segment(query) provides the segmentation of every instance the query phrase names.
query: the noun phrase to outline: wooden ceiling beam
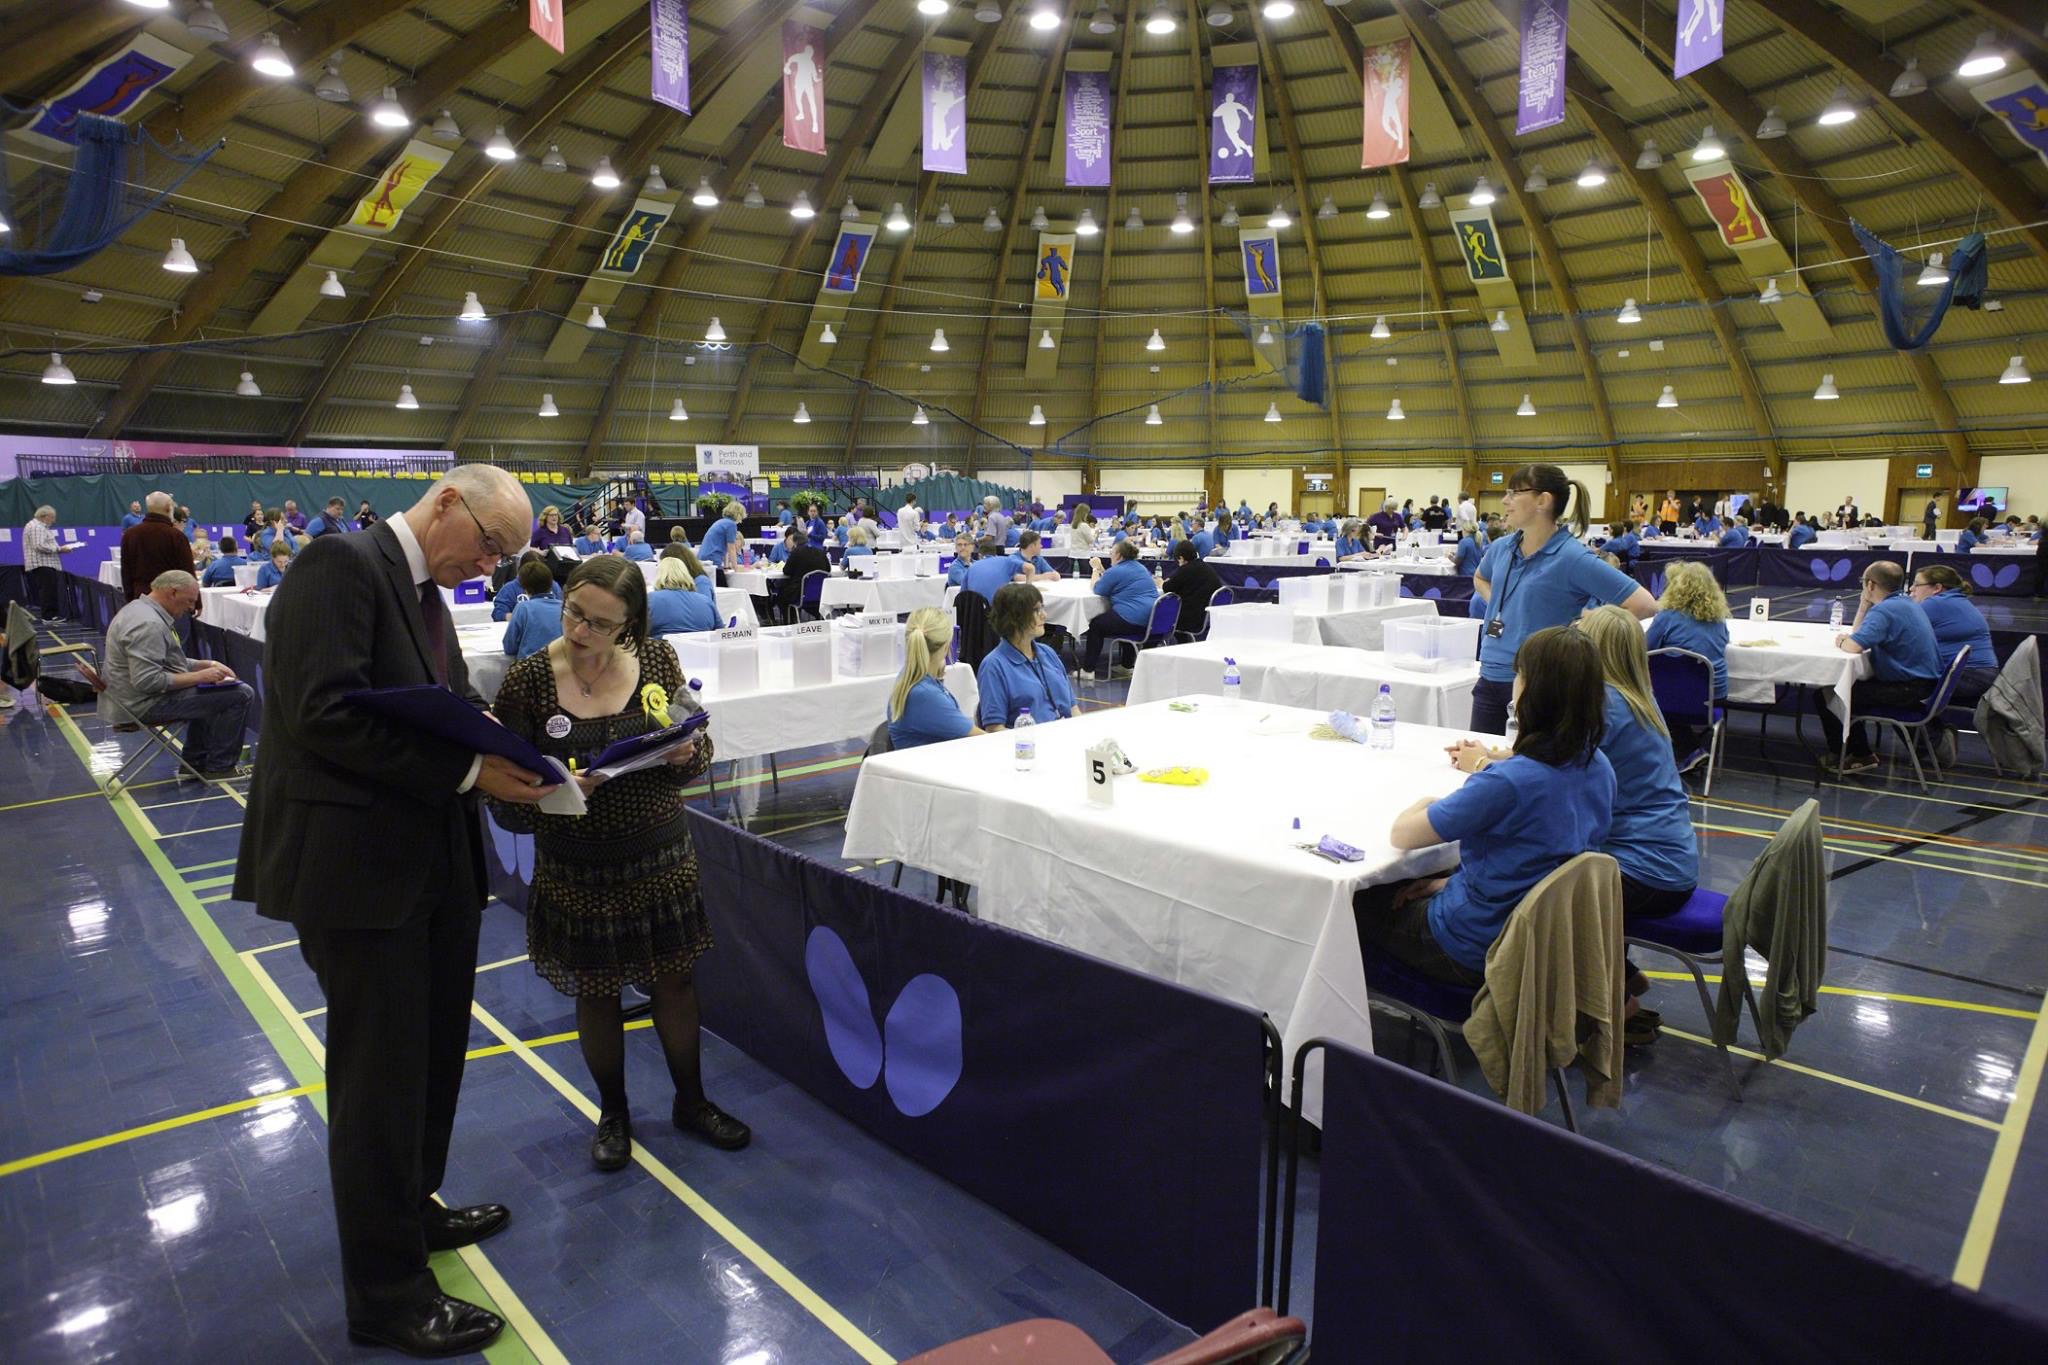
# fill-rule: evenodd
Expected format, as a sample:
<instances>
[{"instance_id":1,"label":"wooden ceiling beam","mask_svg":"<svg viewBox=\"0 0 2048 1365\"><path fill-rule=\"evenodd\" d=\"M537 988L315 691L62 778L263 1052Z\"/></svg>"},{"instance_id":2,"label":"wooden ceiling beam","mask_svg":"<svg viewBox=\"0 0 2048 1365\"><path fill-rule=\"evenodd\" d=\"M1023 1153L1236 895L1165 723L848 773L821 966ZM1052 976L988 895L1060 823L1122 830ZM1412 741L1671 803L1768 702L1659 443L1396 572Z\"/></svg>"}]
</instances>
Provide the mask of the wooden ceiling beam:
<instances>
[{"instance_id":1,"label":"wooden ceiling beam","mask_svg":"<svg viewBox=\"0 0 2048 1365\"><path fill-rule=\"evenodd\" d=\"M1756 158L1773 171L1778 186L1805 210L1875 314L1877 279L1860 243L1848 226L1850 214L1789 138L1759 139L1753 136L1765 113L1733 77L1711 63L1684 79ZM1924 350L1900 353L1931 419L1960 486L1975 486L1979 459L1961 428L1961 418L1931 357ZM1672 57L1668 30L1645 31L1634 16L1612 0L1601 0L1603 8L1626 36L1634 36L1668 71ZM1633 165L1632 158L1617 158L1617 165Z\"/></svg>"},{"instance_id":2,"label":"wooden ceiling beam","mask_svg":"<svg viewBox=\"0 0 2048 1365\"><path fill-rule=\"evenodd\" d=\"M1052 48L1044 58L1038 87L1009 198L1009 207L988 286L989 307L982 329L979 351L981 358L973 401L969 413L965 465L968 476L975 474L977 453L981 442L980 425L985 410L995 359L997 320L1009 309L1002 300L1006 275L1021 223L1026 219L1022 207L1034 159L1038 153L1038 140L1058 91L1076 18L1073 2L1068 4L1065 22L1056 30Z\"/></svg>"},{"instance_id":3,"label":"wooden ceiling beam","mask_svg":"<svg viewBox=\"0 0 2048 1365\"><path fill-rule=\"evenodd\" d=\"M1503 130L1445 32L1416 0L1391 0L1411 32L1444 79L1465 120L1480 138L1503 177L1503 191L1513 199L1525 230L1530 235L1571 340L1599 433L1612 458L1619 458L1619 442L1606 392L1562 257L1546 218L1515 172L1518 159Z\"/></svg>"},{"instance_id":4,"label":"wooden ceiling beam","mask_svg":"<svg viewBox=\"0 0 2048 1365\"><path fill-rule=\"evenodd\" d=\"M70 4L44 4L40 16L10 26L4 46L0 46L0 91L40 102L55 91L42 88L94 50L116 38L141 29L149 16L132 6L113 0L84 0Z\"/></svg>"},{"instance_id":5,"label":"wooden ceiling beam","mask_svg":"<svg viewBox=\"0 0 2048 1365\"><path fill-rule=\"evenodd\" d=\"M785 250L746 349L740 375L722 427L722 441L734 440L759 368L764 345L771 341L798 274L798 265L824 223L839 221L831 206L843 188L856 158L865 153L866 144L887 114L891 95L923 52L924 33L919 25L909 25L882 65L877 82L827 156L819 177L818 215L804 225Z\"/></svg>"},{"instance_id":6,"label":"wooden ceiling beam","mask_svg":"<svg viewBox=\"0 0 2048 1365\"><path fill-rule=\"evenodd\" d=\"M355 183L359 167L382 158L403 134L359 118L340 135L321 160L302 164L281 190L250 216L249 229L198 277L179 302L179 311L154 329L147 342L166 348L189 339L210 325L244 280L286 241L299 224L323 209L329 199ZM509 9L499 12L420 69L409 92L417 107L434 107L531 34L524 10ZM90 435L101 440L121 434L177 353L169 348L142 351L131 361L107 406L91 428Z\"/></svg>"},{"instance_id":7,"label":"wooden ceiling beam","mask_svg":"<svg viewBox=\"0 0 2048 1365\"><path fill-rule=\"evenodd\" d=\"M1091 460L1093 423L1101 416L1101 394L1107 347L1108 301L1112 267L1120 231L1115 210L1117 189L1114 175L1106 192L1101 271L1091 369L1090 396L1085 415L1091 426ZM1126 123L1128 79L1133 62L1133 47L1140 20L1139 0L1127 0L1122 17L1112 123L1111 148L1123 145Z\"/></svg>"}]
</instances>

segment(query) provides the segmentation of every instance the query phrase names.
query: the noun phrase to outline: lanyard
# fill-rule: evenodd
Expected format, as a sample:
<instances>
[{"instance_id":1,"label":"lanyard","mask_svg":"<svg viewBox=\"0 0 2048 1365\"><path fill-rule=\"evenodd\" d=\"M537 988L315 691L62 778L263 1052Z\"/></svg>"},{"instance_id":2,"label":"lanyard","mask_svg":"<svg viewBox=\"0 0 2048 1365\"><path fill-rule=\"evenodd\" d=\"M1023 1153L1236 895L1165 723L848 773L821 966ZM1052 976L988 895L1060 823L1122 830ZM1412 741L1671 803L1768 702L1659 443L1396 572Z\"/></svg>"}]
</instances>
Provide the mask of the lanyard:
<instances>
[{"instance_id":1,"label":"lanyard","mask_svg":"<svg viewBox=\"0 0 2048 1365\"><path fill-rule=\"evenodd\" d=\"M1493 600L1492 621L1504 627L1503 616L1510 594L1516 569L1521 559L1521 534L1518 530L1509 542L1508 561L1499 590Z\"/></svg>"}]
</instances>

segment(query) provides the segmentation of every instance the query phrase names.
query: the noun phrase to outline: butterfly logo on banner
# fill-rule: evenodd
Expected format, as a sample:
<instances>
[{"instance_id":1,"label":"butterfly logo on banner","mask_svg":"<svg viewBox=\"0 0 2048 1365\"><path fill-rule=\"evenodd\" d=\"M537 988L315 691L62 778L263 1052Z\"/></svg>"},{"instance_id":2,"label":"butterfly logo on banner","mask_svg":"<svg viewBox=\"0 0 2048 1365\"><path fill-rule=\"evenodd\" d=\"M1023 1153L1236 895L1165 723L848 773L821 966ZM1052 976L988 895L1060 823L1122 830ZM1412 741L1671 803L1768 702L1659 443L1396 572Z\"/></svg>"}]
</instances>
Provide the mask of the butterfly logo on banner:
<instances>
[{"instance_id":1,"label":"butterfly logo on banner","mask_svg":"<svg viewBox=\"0 0 2048 1365\"><path fill-rule=\"evenodd\" d=\"M2009 564L2001 567L1994 571L1989 564L1974 564L1971 569L1971 578L1976 586L1986 589L2001 589L2011 586L2019 578L2021 570L2018 564Z\"/></svg>"},{"instance_id":2,"label":"butterfly logo on banner","mask_svg":"<svg viewBox=\"0 0 2048 1365\"><path fill-rule=\"evenodd\" d=\"M812 929L804 951L807 975L819 1005L828 1048L844 1077L858 1089L867 1090L881 1077L891 1101L905 1117L918 1118L935 1110L956 1087L963 1070L962 1015L958 993L943 978L925 972L907 982L877 1029L868 986L843 939L828 926Z\"/></svg>"},{"instance_id":3,"label":"butterfly logo on banner","mask_svg":"<svg viewBox=\"0 0 2048 1365\"><path fill-rule=\"evenodd\" d=\"M1845 558L1836 560L1832 564L1817 555L1810 566L1814 577L1822 583L1844 581L1852 570L1851 561Z\"/></svg>"}]
</instances>

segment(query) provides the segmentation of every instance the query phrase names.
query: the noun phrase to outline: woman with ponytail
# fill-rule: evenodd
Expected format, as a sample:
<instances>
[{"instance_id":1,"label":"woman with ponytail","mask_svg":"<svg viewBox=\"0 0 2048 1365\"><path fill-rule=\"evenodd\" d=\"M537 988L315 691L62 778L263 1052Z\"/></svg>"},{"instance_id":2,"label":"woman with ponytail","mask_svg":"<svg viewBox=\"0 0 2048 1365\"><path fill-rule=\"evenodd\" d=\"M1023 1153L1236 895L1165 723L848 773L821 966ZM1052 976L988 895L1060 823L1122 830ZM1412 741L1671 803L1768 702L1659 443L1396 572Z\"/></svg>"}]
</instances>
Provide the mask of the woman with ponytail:
<instances>
[{"instance_id":1,"label":"woman with ponytail","mask_svg":"<svg viewBox=\"0 0 2048 1365\"><path fill-rule=\"evenodd\" d=\"M905 630L905 662L889 698L887 714L891 746L899 749L946 741L981 731L967 719L942 682L954 624L951 614L943 609L926 607L911 612Z\"/></svg>"},{"instance_id":2,"label":"woman with ponytail","mask_svg":"<svg viewBox=\"0 0 2048 1365\"><path fill-rule=\"evenodd\" d=\"M1503 506L1506 534L1490 543L1474 578L1474 594L1486 603L1480 646L1481 675L1473 694L1472 728L1482 733L1504 734L1514 678L1514 659L1523 642L1544 628L1571 624L1588 606L1619 605L1640 619L1653 618L1658 608L1652 595L1626 574L1598 558L1575 533L1586 528L1589 505L1586 489L1553 464L1530 464L1516 469L1507 478Z\"/></svg>"}]
</instances>

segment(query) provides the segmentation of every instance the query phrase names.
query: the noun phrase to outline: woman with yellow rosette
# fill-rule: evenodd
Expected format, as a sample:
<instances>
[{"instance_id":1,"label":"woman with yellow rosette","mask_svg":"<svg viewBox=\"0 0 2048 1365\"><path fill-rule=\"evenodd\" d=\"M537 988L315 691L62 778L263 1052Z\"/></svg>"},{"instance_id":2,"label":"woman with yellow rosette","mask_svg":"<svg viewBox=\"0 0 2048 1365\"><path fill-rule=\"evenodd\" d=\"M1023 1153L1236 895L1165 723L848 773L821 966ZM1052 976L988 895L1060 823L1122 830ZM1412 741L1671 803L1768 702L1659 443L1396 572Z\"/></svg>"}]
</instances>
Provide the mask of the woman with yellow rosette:
<instances>
[{"instance_id":1,"label":"woman with yellow rosette","mask_svg":"<svg viewBox=\"0 0 2048 1365\"><path fill-rule=\"evenodd\" d=\"M582 816L552 816L533 807L493 804L493 814L505 829L534 833L536 854L527 915L529 955L537 973L575 1002L581 1049L598 1091L600 1116L591 1155L599 1170L620 1170L631 1158L631 1127L626 1095L621 988L630 983L648 990L653 1020L676 1091L672 1120L679 1129L724 1149L743 1147L750 1130L704 1097L699 1050L699 1012L691 966L713 944L685 819L683 789L712 762L711 736L701 733L662 763L606 779L575 773L589 807ZM579 563L564 587L561 639L511 666L493 708L501 722L552 757L580 768L613 743L655 731L700 709L685 684L674 649L647 633L647 588L637 565L614 556Z\"/></svg>"}]
</instances>

